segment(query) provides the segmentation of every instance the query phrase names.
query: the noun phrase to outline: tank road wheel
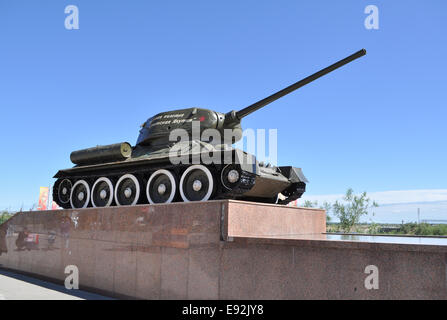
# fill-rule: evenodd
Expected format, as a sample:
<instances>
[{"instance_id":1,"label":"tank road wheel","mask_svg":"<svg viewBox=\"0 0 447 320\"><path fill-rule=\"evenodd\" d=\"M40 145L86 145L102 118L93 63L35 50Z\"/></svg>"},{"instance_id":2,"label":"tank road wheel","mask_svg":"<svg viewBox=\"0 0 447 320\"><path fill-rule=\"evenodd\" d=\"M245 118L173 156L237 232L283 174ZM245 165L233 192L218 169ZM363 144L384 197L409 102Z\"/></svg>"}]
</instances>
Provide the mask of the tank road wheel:
<instances>
[{"instance_id":1,"label":"tank road wheel","mask_svg":"<svg viewBox=\"0 0 447 320\"><path fill-rule=\"evenodd\" d=\"M209 169L202 165L192 165L186 169L181 178L179 187L181 196L185 202L194 201L207 201L211 196L214 190L214 180L212 175Z\"/></svg>"},{"instance_id":2,"label":"tank road wheel","mask_svg":"<svg viewBox=\"0 0 447 320\"><path fill-rule=\"evenodd\" d=\"M81 208L85 208L88 206L90 198L90 188L88 184L85 180L79 180L73 185L70 196L70 201L72 208L78 209Z\"/></svg>"},{"instance_id":3,"label":"tank road wheel","mask_svg":"<svg viewBox=\"0 0 447 320\"><path fill-rule=\"evenodd\" d=\"M147 184L146 189L146 193L148 201L152 204L157 203L171 203L175 197L177 189L177 185L176 180L173 174L169 171L164 169L160 169L153 173L150 178Z\"/></svg>"},{"instance_id":4,"label":"tank road wheel","mask_svg":"<svg viewBox=\"0 0 447 320\"><path fill-rule=\"evenodd\" d=\"M69 179L66 179L62 180L58 187L57 193L59 202L60 202L61 207L68 208L70 208L70 199L71 195L72 185L71 181Z\"/></svg>"},{"instance_id":5,"label":"tank road wheel","mask_svg":"<svg viewBox=\"0 0 447 320\"><path fill-rule=\"evenodd\" d=\"M114 190L113 185L110 179L105 177L102 177L97 179L92 188L91 196L91 200L93 207L109 207L112 203L114 196Z\"/></svg>"},{"instance_id":6,"label":"tank road wheel","mask_svg":"<svg viewBox=\"0 0 447 320\"><path fill-rule=\"evenodd\" d=\"M227 164L221 172L221 181L223 186L227 189L231 190L239 184L241 175L239 167L233 164Z\"/></svg>"},{"instance_id":7,"label":"tank road wheel","mask_svg":"<svg viewBox=\"0 0 447 320\"><path fill-rule=\"evenodd\" d=\"M130 174L126 174L121 176L116 184L114 194L114 198L117 206L128 205L136 205L139 199L140 195L140 185L138 179L134 175Z\"/></svg>"}]
</instances>

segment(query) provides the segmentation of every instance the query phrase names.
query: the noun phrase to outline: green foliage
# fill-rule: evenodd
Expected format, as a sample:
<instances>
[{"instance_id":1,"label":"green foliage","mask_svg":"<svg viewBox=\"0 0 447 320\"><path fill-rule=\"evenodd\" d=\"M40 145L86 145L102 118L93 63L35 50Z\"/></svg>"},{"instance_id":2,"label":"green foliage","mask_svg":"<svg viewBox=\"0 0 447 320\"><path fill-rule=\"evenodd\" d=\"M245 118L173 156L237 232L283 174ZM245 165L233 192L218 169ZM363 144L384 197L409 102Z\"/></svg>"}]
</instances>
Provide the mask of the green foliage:
<instances>
[{"instance_id":1,"label":"green foliage","mask_svg":"<svg viewBox=\"0 0 447 320\"><path fill-rule=\"evenodd\" d=\"M367 214L369 209L373 207L378 207L378 205L375 201L371 201L367 196L367 192L363 192L360 196L354 195L353 189L349 188L346 193L343 199L346 203L346 204L336 201L331 207L334 214L339 218L340 222L340 227L342 231L346 232L350 232L353 228L359 221L362 216Z\"/></svg>"},{"instance_id":2,"label":"green foliage","mask_svg":"<svg viewBox=\"0 0 447 320\"><path fill-rule=\"evenodd\" d=\"M428 235L439 236L443 235L447 235L447 225L443 224L437 225L432 225L424 223L419 224L415 223L405 223L407 224L402 224L400 229L397 231L392 232L392 234L418 235L424 236Z\"/></svg>"},{"instance_id":3,"label":"green foliage","mask_svg":"<svg viewBox=\"0 0 447 320\"><path fill-rule=\"evenodd\" d=\"M324 202L322 206L320 206L318 205L318 201L313 201L313 202L309 200L305 200L303 206L303 207L312 208L317 208L326 210L326 221L329 222L331 221L331 217L327 214L330 210L331 206L328 202Z\"/></svg>"},{"instance_id":4,"label":"green foliage","mask_svg":"<svg viewBox=\"0 0 447 320\"><path fill-rule=\"evenodd\" d=\"M378 234L380 229L380 225L376 223L372 223L368 226L370 227L367 229L369 234Z\"/></svg>"},{"instance_id":5,"label":"green foliage","mask_svg":"<svg viewBox=\"0 0 447 320\"><path fill-rule=\"evenodd\" d=\"M326 211L326 220L327 222L331 222L332 219L330 215L329 214L329 213L331 209L331 204L325 201L323 204L323 205L324 206L320 207Z\"/></svg>"},{"instance_id":6,"label":"green foliage","mask_svg":"<svg viewBox=\"0 0 447 320\"><path fill-rule=\"evenodd\" d=\"M12 217L12 213L10 213L7 211L2 211L0 214L0 224L1 224L7 220L11 217Z\"/></svg>"},{"instance_id":7,"label":"green foliage","mask_svg":"<svg viewBox=\"0 0 447 320\"><path fill-rule=\"evenodd\" d=\"M309 208L313 208L318 206L318 201L315 201L313 202L309 200L305 200L303 206L304 207Z\"/></svg>"}]
</instances>

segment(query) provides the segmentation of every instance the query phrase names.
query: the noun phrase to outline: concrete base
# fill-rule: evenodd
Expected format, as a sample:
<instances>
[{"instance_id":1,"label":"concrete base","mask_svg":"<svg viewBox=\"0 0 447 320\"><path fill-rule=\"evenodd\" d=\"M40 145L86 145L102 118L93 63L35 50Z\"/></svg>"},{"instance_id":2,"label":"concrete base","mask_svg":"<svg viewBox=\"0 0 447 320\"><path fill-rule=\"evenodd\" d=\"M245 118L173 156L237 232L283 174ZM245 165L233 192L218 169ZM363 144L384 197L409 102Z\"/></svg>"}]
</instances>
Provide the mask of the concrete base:
<instances>
[{"instance_id":1,"label":"concrete base","mask_svg":"<svg viewBox=\"0 0 447 320\"><path fill-rule=\"evenodd\" d=\"M80 288L114 296L148 299L385 299L409 299L414 298L447 299L446 274L446 259L447 247L346 242L325 240L325 211L317 209L297 208L227 200L198 203L178 203L166 205L150 205L127 207L19 213L0 227L0 250L8 250L0 255L0 266L54 280L64 283L66 265L78 266ZM379 267L379 290L366 290L365 285L365 268L368 264ZM27 233L31 241L23 241Z\"/></svg>"}]
</instances>

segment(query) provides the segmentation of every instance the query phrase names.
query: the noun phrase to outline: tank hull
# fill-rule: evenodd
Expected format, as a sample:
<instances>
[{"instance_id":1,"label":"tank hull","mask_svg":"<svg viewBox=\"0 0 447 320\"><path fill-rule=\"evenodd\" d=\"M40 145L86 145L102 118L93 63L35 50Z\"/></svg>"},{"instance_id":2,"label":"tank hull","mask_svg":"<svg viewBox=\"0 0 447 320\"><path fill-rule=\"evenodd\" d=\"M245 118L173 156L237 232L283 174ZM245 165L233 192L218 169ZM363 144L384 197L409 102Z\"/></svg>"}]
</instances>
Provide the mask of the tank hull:
<instances>
[{"instance_id":1,"label":"tank hull","mask_svg":"<svg viewBox=\"0 0 447 320\"><path fill-rule=\"evenodd\" d=\"M155 151L144 147L135 147L130 158L120 161L79 165L72 168L60 170L54 176L57 180L53 189L53 199L61 207L68 208L142 204L147 203L161 203L183 201L204 201L212 199L241 199L252 201L285 204L300 197L305 190L306 179L299 168L266 166L258 162L254 156L238 149L226 147L222 149L199 141L188 144L187 148L182 150L181 156L174 155L171 147ZM131 202L127 203L125 197L126 190L122 191L124 201L120 201L121 184L120 179L125 176L135 178L134 187L131 191L140 193ZM172 199L160 197L159 191L165 189L152 184L154 174L173 179L165 179L171 188ZM197 181L208 186L209 190L209 196L201 197L195 194L194 185ZM98 182L108 188L107 198L111 201L100 201L101 191L97 186ZM73 186L81 182L80 186L83 191L74 190ZM81 193L83 198L87 195L90 199L79 201ZM278 195L282 193L286 196L279 200ZM154 198L159 198L157 202Z\"/></svg>"}]
</instances>

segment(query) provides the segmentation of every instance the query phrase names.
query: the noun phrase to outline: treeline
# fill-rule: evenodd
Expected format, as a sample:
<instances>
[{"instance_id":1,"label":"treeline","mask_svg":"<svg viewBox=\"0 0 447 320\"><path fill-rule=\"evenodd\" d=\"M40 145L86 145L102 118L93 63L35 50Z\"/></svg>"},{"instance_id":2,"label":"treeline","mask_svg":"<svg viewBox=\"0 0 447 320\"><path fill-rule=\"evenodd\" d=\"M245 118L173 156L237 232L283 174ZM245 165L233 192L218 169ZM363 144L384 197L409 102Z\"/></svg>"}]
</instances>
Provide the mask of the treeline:
<instances>
[{"instance_id":1,"label":"treeline","mask_svg":"<svg viewBox=\"0 0 447 320\"><path fill-rule=\"evenodd\" d=\"M447 225L443 224L433 225L425 223L405 223L407 224L402 224L398 230L394 230L390 232L387 232L387 234L395 234L416 235L425 236L429 235L438 236L447 236Z\"/></svg>"}]
</instances>

